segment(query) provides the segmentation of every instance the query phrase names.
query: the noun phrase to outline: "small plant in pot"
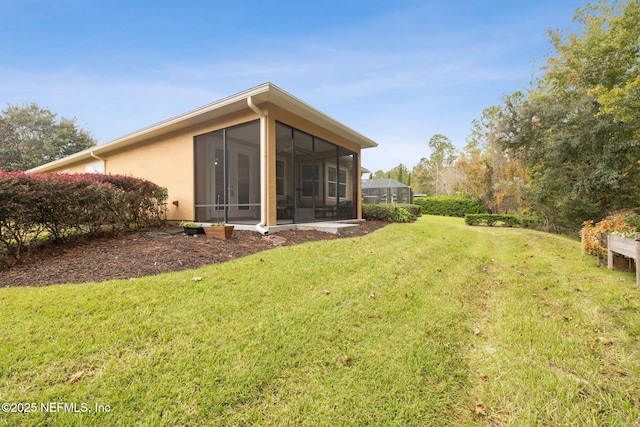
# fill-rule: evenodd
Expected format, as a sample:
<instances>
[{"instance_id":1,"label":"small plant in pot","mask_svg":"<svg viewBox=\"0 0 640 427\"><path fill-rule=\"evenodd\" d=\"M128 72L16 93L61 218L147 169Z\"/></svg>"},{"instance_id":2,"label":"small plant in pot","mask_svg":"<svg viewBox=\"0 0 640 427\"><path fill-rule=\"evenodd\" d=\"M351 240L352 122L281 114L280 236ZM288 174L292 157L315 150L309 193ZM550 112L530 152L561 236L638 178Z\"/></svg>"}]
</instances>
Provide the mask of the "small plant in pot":
<instances>
[{"instance_id":1,"label":"small plant in pot","mask_svg":"<svg viewBox=\"0 0 640 427\"><path fill-rule=\"evenodd\" d=\"M183 227L185 234L190 235L201 234L205 234L205 232L203 226L199 224L192 222L184 222L184 221L179 224Z\"/></svg>"},{"instance_id":2,"label":"small plant in pot","mask_svg":"<svg viewBox=\"0 0 640 427\"><path fill-rule=\"evenodd\" d=\"M220 222L219 215L221 211L221 205L220 194L217 197L217 203L218 207L216 210L216 222L209 226L204 227L204 231L207 236L226 239L231 238L233 233L234 227L233 225L227 225L223 222Z\"/></svg>"}]
</instances>

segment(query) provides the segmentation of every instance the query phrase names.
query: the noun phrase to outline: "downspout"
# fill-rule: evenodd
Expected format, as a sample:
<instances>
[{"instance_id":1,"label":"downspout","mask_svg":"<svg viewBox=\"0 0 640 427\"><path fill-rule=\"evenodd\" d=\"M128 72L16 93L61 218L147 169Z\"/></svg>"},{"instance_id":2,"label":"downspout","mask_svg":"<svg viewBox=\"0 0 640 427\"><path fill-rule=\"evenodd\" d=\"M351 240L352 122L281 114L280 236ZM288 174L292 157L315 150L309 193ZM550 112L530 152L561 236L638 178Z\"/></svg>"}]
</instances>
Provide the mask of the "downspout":
<instances>
[{"instance_id":1,"label":"downspout","mask_svg":"<svg viewBox=\"0 0 640 427\"><path fill-rule=\"evenodd\" d=\"M91 157L98 160L102 162L102 166L103 170L102 173L106 173L106 160L95 154L94 151L91 151L90 154Z\"/></svg>"},{"instance_id":2,"label":"downspout","mask_svg":"<svg viewBox=\"0 0 640 427\"><path fill-rule=\"evenodd\" d=\"M100 157L97 155L92 151L91 150L90 155L91 157L104 162L105 160L105 159Z\"/></svg>"},{"instance_id":3,"label":"downspout","mask_svg":"<svg viewBox=\"0 0 640 427\"><path fill-rule=\"evenodd\" d=\"M264 235L267 235L269 231L267 227L265 227L267 216L267 146L266 138L267 138L266 126L267 126L266 116L263 111L254 104L251 95L247 99L247 104L260 118L260 169L261 173L260 182L261 206L261 218L259 223L255 225L256 230Z\"/></svg>"}]
</instances>

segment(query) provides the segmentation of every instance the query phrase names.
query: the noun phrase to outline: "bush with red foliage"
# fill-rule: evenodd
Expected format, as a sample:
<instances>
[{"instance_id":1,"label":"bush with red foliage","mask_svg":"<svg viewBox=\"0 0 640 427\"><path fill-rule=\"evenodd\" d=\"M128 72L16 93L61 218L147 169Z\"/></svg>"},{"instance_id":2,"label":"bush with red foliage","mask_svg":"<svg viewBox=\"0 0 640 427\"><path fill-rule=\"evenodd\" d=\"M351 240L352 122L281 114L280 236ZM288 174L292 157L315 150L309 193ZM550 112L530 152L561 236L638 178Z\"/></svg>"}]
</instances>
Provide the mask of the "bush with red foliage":
<instances>
[{"instance_id":1,"label":"bush with red foliage","mask_svg":"<svg viewBox=\"0 0 640 427\"><path fill-rule=\"evenodd\" d=\"M117 175L83 174L72 175L66 174L50 174L0 171L0 243L4 246L0 254L0 264L8 265L12 261L18 260L27 246L44 236L53 241L58 241L70 236L84 234L98 234L106 231L115 232L149 226L165 220L167 190L148 181L132 177Z\"/></svg>"}]
</instances>

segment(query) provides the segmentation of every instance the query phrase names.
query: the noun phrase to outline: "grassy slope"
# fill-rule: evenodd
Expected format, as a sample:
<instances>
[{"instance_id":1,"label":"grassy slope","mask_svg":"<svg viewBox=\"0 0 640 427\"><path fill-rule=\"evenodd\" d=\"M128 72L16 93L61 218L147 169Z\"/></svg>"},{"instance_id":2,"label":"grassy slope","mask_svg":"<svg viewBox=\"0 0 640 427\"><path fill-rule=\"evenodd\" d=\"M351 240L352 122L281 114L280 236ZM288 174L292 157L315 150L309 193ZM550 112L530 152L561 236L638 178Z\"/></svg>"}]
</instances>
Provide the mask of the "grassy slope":
<instances>
[{"instance_id":1,"label":"grassy slope","mask_svg":"<svg viewBox=\"0 0 640 427\"><path fill-rule=\"evenodd\" d=\"M0 414L0 425L134 425L236 425L252 423L263 425L630 425L640 422L640 294L632 274L597 268L593 259L580 257L579 243L565 238L519 229L468 227L459 219L425 217L413 224L394 224L363 238L318 242L276 249L220 265L138 280L32 288L0 289L0 402L56 402L110 405L109 413L60 413ZM78 382L67 384L68 378L84 370Z\"/></svg>"}]
</instances>

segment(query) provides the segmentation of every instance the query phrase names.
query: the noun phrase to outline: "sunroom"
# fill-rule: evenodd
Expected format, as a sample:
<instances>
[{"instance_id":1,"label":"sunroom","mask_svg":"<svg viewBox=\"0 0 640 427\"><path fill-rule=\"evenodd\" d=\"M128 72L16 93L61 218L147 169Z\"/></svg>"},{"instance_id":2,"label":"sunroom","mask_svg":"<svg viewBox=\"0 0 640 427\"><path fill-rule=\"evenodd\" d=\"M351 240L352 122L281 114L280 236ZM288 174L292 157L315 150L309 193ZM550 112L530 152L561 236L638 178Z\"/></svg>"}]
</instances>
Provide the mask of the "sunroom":
<instances>
[{"instance_id":1,"label":"sunroom","mask_svg":"<svg viewBox=\"0 0 640 427\"><path fill-rule=\"evenodd\" d=\"M32 172L58 172L77 173L92 172L130 175L146 179L167 188L169 195L168 219L233 224L266 232L273 227L319 222L354 220L361 218L360 154L362 149L377 146L375 142L329 117L272 84L266 83L256 87L101 145L33 169Z\"/></svg>"},{"instance_id":2,"label":"sunroom","mask_svg":"<svg viewBox=\"0 0 640 427\"><path fill-rule=\"evenodd\" d=\"M356 219L358 190L357 157L356 153L308 133L278 122L276 126L276 157L271 159L275 166L276 223L281 224L336 220ZM202 222L221 222L241 224L257 224L260 219L261 196L260 189L260 137L259 120L249 122L196 136L194 140L195 166L195 220Z\"/></svg>"}]
</instances>

